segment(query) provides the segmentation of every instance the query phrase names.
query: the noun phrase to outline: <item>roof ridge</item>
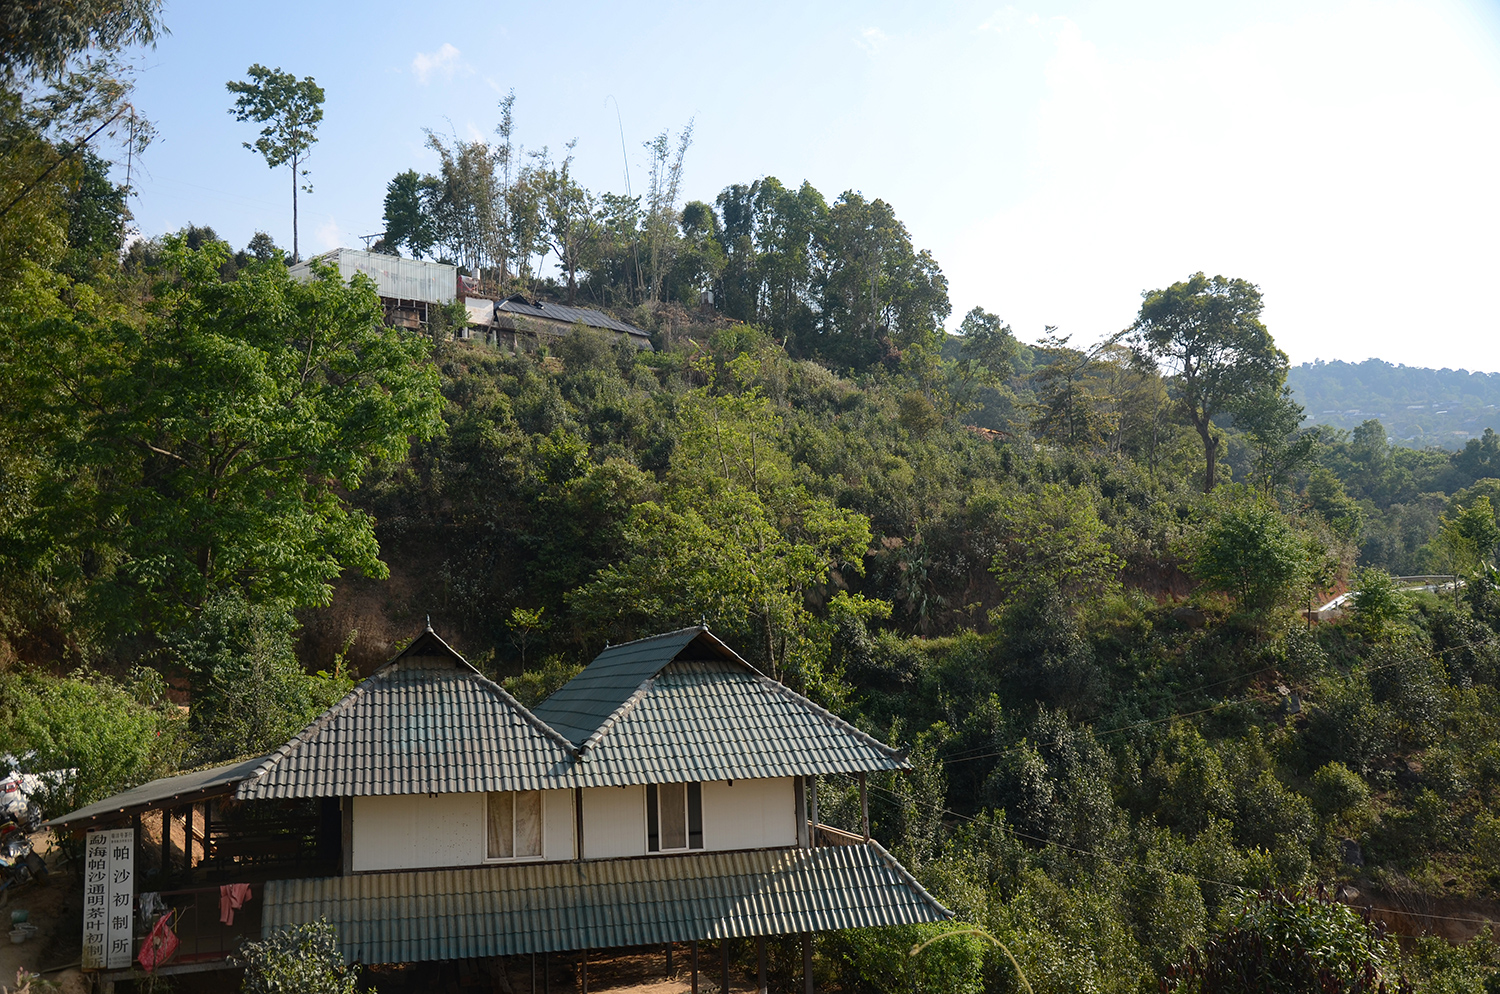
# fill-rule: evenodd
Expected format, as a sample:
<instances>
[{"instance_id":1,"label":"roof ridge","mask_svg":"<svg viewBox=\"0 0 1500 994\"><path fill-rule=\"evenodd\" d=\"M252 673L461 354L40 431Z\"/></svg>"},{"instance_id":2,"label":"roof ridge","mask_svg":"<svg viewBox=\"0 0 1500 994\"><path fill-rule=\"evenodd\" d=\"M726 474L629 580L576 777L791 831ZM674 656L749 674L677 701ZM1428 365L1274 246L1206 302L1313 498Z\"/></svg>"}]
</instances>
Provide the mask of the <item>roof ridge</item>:
<instances>
[{"instance_id":1,"label":"roof ridge","mask_svg":"<svg viewBox=\"0 0 1500 994\"><path fill-rule=\"evenodd\" d=\"M807 707L815 714L835 727L852 734L866 744L887 753L891 758L906 762L904 754L906 750L891 746L883 742L803 695L793 690L777 680L755 671L755 676L764 683L770 685L775 692L788 696Z\"/></svg>"},{"instance_id":2,"label":"roof ridge","mask_svg":"<svg viewBox=\"0 0 1500 994\"><path fill-rule=\"evenodd\" d=\"M868 843L888 867L912 887L947 919L956 918L956 913L949 909L939 901L887 850L877 841L871 837Z\"/></svg>"},{"instance_id":3,"label":"roof ridge","mask_svg":"<svg viewBox=\"0 0 1500 994\"><path fill-rule=\"evenodd\" d=\"M571 741L536 715L498 683L480 672L477 677L481 683L499 693L503 701L516 709L528 723L561 746L572 755L577 755L578 751Z\"/></svg>"},{"instance_id":4,"label":"roof ridge","mask_svg":"<svg viewBox=\"0 0 1500 994\"><path fill-rule=\"evenodd\" d=\"M609 644L595 656L595 660L605 652L637 644L675 636L687 631L696 629L707 634L708 630L707 625L697 624L677 629L620 643Z\"/></svg>"},{"instance_id":5,"label":"roof ridge","mask_svg":"<svg viewBox=\"0 0 1500 994\"><path fill-rule=\"evenodd\" d=\"M386 674L401 657L383 665L353 688L341 699L318 716L281 746L266 756L263 762L236 786L236 795L265 776L281 761L323 729L335 715L349 708L355 701L368 693L367 688L378 679L384 679Z\"/></svg>"},{"instance_id":6,"label":"roof ridge","mask_svg":"<svg viewBox=\"0 0 1500 994\"><path fill-rule=\"evenodd\" d=\"M338 714L349 709L378 682L391 679L406 660L400 655L381 666L346 695L269 755L258 768L242 780L236 790L250 786L267 775L283 760L322 731ZM572 756L577 753L571 741L534 714L502 687L460 657L468 674L459 669L466 679L474 680L499 694L503 702L517 711L524 721Z\"/></svg>"},{"instance_id":7,"label":"roof ridge","mask_svg":"<svg viewBox=\"0 0 1500 994\"><path fill-rule=\"evenodd\" d=\"M655 681L661 670L645 680L577 747L575 753L581 760L589 748L598 744L610 730L643 700L653 687Z\"/></svg>"}]
</instances>

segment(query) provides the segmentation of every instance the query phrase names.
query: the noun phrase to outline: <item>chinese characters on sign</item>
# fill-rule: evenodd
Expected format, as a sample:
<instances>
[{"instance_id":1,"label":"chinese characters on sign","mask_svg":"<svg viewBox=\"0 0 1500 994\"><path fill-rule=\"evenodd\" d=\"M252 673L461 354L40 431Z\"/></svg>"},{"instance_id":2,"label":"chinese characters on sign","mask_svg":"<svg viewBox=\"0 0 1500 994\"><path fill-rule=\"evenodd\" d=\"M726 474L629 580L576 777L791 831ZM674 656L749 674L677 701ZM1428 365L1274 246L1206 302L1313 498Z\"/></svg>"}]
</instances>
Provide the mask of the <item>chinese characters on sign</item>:
<instances>
[{"instance_id":1,"label":"chinese characters on sign","mask_svg":"<svg viewBox=\"0 0 1500 994\"><path fill-rule=\"evenodd\" d=\"M119 969L129 967L133 955L132 920L134 853L134 833L132 829L88 832L86 844L84 874L85 896L83 930L83 969Z\"/></svg>"}]
</instances>

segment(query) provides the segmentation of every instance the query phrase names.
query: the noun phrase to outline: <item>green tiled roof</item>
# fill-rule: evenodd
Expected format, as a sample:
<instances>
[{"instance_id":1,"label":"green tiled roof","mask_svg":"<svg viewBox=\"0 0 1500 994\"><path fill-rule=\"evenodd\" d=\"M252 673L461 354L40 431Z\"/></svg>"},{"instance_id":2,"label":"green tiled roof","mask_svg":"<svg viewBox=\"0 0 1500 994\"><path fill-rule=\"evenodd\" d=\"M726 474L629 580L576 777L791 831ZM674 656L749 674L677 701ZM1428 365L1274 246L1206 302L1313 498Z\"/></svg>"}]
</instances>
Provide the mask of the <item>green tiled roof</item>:
<instances>
[{"instance_id":1,"label":"green tiled roof","mask_svg":"<svg viewBox=\"0 0 1500 994\"><path fill-rule=\"evenodd\" d=\"M898 769L908 767L903 755L780 684L737 662L674 662L664 667L588 746L577 766L576 782L583 786L725 780Z\"/></svg>"},{"instance_id":2,"label":"green tiled roof","mask_svg":"<svg viewBox=\"0 0 1500 994\"><path fill-rule=\"evenodd\" d=\"M862 845L697 854L615 860L493 866L479 868L367 874L331 878L271 881L265 887L262 926L264 936L283 926L325 919L337 926L345 960L368 964L413 962L619 947L946 920L952 915L876 843Z\"/></svg>"},{"instance_id":3,"label":"green tiled roof","mask_svg":"<svg viewBox=\"0 0 1500 994\"><path fill-rule=\"evenodd\" d=\"M581 745L650 679L694 642L699 640L705 655L722 649L723 658L738 658L702 627L697 626L605 648L582 672L536 707L533 713L577 745Z\"/></svg>"},{"instance_id":4,"label":"green tiled roof","mask_svg":"<svg viewBox=\"0 0 1500 994\"><path fill-rule=\"evenodd\" d=\"M538 789L566 786L573 748L567 741L542 723L499 686L484 677L429 629L397 658L379 670L268 758L235 789L240 799L318 797Z\"/></svg>"}]
</instances>

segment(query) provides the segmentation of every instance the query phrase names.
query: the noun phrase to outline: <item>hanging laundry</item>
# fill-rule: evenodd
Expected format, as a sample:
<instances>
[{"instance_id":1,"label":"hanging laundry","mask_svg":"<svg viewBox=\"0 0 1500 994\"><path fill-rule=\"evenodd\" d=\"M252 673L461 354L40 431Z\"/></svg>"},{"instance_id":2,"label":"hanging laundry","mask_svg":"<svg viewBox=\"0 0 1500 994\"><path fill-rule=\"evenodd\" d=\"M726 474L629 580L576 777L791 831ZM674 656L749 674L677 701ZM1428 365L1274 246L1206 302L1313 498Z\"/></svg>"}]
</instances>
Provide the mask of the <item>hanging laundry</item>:
<instances>
[{"instance_id":1,"label":"hanging laundry","mask_svg":"<svg viewBox=\"0 0 1500 994\"><path fill-rule=\"evenodd\" d=\"M172 916L169 912L160 917L143 943L137 959L146 972L150 973L169 960L178 948L180 941L170 926Z\"/></svg>"},{"instance_id":2,"label":"hanging laundry","mask_svg":"<svg viewBox=\"0 0 1500 994\"><path fill-rule=\"evenodd\" d=\"M221 922L226 925L232 925L234 921L234 912L252 898L250 885L241 883L222 885L220 889Z\"/></svg>"}]
</instances>

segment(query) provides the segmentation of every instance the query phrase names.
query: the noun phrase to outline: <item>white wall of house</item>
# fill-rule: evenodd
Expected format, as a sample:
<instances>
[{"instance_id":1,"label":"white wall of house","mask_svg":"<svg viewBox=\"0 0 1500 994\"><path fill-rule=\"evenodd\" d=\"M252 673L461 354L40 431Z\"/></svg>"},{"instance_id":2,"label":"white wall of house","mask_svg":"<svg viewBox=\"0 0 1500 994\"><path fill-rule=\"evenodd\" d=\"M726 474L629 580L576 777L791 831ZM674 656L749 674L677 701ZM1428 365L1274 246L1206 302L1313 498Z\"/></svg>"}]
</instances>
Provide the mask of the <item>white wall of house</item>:
<instances>
[{"instance_id":1,"label":"white wall of house","mask_svg":"<svg viewBox=\"0 0 1500 994\"><path fill-rule=\"evenodd\" d=\"M485 793L446 793L434 795L390 795L353 798L353 870L362 871L474 865L483 862L485 833Z\"/></svg>"},{"instance_id":2,"label":"white wall of house","mask_svg":"<svg viewBox=\"0 0 1500 994\"><path fill-rule=\"evenodd\" d=\"M353 868L355 872L481 865L486 862L486 794L474 792L364 797L353 798ZM705 850L734 850L792 846L796 844L794 779L790 778L705 782L702 787ZM584 788L584 854L591 859L647 855L645 786ZM569 790L543 791L543 860L575 859L573 792Z\"/></svg>"},{"instance_id":3,"label":"white wall of house","mask_svg":"<svg viewBox=\"0 0 1500 994\"><path fill-rule=\"evenodd\" d=\"M711 850L734 850L793 846L797 842L793 777L744 780L705 782L702 788L705 848Z\"/></svg>"},{"instance_id":4,"label":"white wall of house","mask_svg":"<svg viewBox=\"0 0 1500 994\"><path fill-rule=\"evenodd\" d=\"M624 787L587 788L583 789L584 857L590 859L646 855L647 850L645 807L645 789L642 784Z\"/></svg>"},{"instance_id":5,"label":"white wall of house","mask_svg":"<svg viewBox=\"0 0 1500 994\"><path fill-rule=\"evenodd\" d=\"M548 860L564 860L576 858L574 847L576 831L573 790L550 790L542 792L543 804L543 834L544 858Z\"/></svg>"},{"instance_id":6,"label":"white wall of house","mask_svg":"<svg viewBox=\"0 0 1500 994\"><path fill-rule=\"evenodd\" d=\"M486 794L482 792L357 797L353 799L353 870L362 871L470 866L486 863ZM564 860L574 858L574 823L572 791L565 790L543 791L543 860Z\"/></svg>"}]
</instances>

